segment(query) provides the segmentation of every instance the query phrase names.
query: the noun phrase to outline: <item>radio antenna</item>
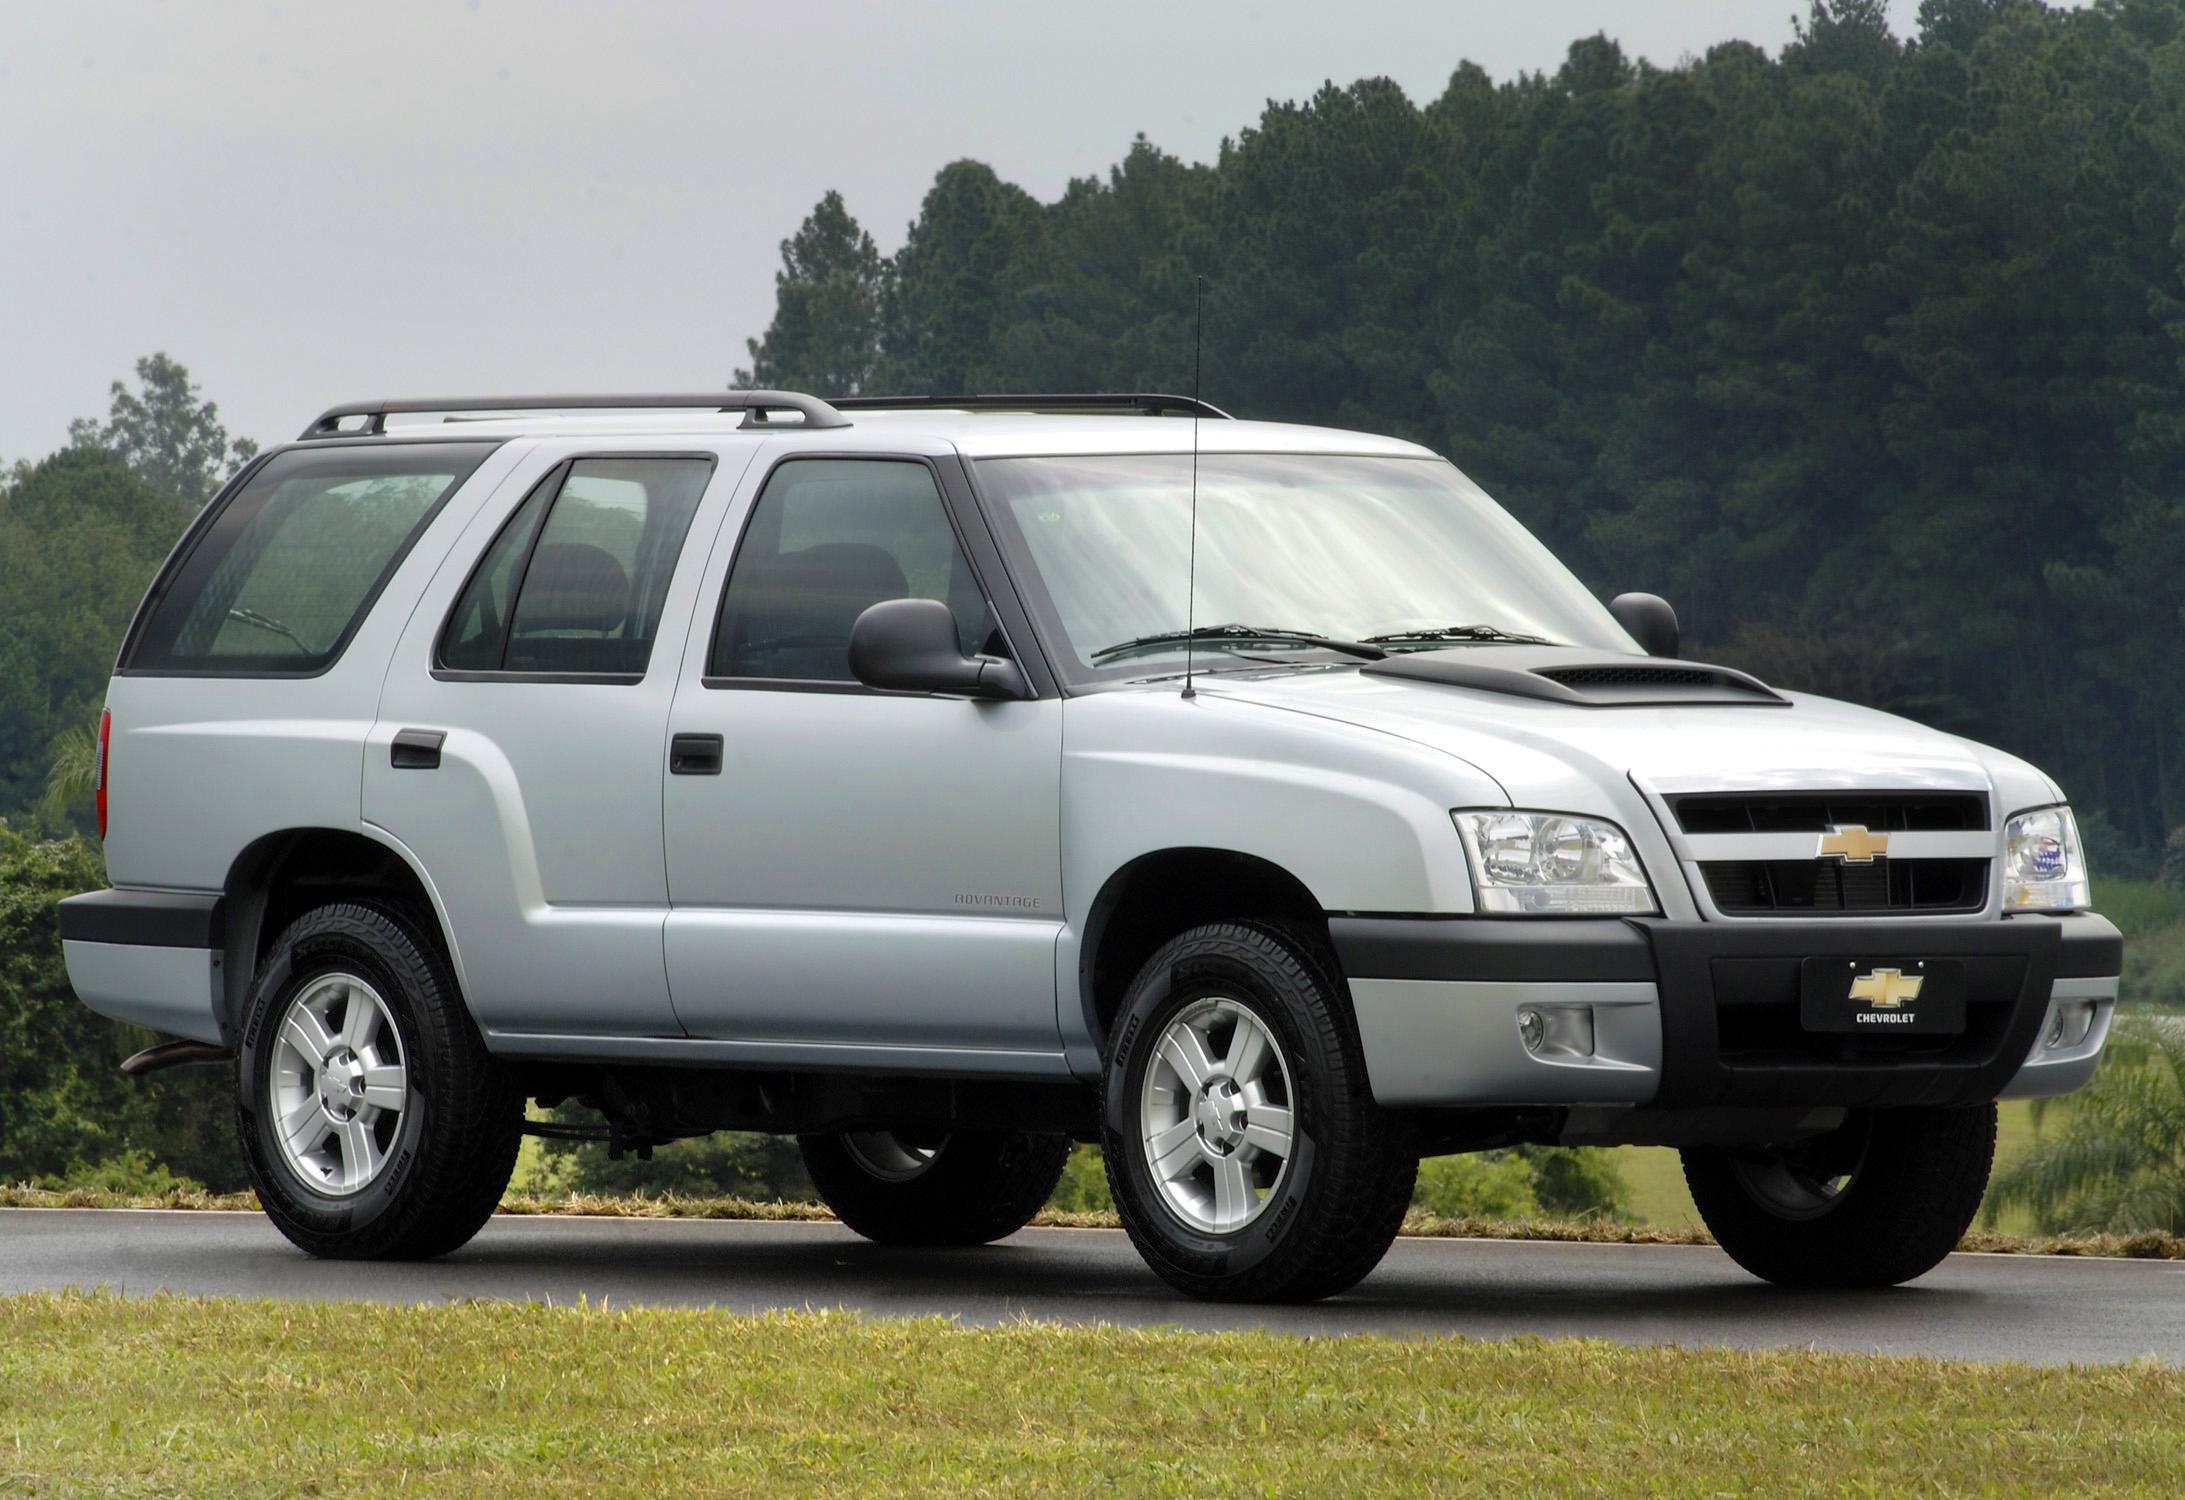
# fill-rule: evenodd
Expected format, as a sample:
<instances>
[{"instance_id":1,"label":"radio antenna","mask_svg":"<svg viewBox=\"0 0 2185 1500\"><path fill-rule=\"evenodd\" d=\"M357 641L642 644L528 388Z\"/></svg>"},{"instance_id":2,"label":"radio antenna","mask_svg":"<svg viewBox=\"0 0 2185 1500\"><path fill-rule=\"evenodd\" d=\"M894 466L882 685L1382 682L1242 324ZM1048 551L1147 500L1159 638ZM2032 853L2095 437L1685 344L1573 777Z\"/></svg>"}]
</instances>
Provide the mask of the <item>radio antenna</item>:
<instances>
[{"instance_id":1,"label":"radio antenna","mask_svg":"<svg viewBox=\"0 0 2185 1500\"><path fill-rule=\"evenodd\" d=\"M1195 278L1195 313L1190 506L1189 511L1189 547L1187 568L1186 671L1181 697L1188 700L1196 697L1193 683L1195 610L1196 511L1198 497L1199 429L1203 408L1202 395L1203 309L1205 278L1198 274Z\"/></svg>"}]
</instances>

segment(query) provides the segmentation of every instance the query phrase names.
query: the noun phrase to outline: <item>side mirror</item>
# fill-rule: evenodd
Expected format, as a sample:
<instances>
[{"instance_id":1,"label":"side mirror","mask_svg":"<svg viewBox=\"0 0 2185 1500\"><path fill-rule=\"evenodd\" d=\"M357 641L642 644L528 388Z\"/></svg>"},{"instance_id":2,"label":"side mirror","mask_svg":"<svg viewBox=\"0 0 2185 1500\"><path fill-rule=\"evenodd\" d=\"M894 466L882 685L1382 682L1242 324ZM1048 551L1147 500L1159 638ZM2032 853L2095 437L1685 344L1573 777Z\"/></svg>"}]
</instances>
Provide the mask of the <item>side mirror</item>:
<instances>
[{"instance_id":1,"label":"side mirror","mask_svg":"<svg viewBox=\"0 0 2185 1500\"><path fill-rule=\"evenodd\" d=\"M1648 654L1659 657L1677 657L1680 649L1680 632L1676 613L1667 601L1651 593L1631 592L1618 595L1608 606L1611 614Z\"/></svg>"},{"instance_id":2,"label":"side mirror","mask_svg":"<svg viewBox=\"0 0 2185 1500\"><path fill-rule=\"evenodd\" d=\"M961 651L955 619L949 607L938 600L905 598L876 603L862 612L853 626L848 651L849 666L858 680L870 687L900 691L947 694L985 699L1022 699L1032 694L1017 664L999 656L967 656Z\"/></svg>"}]
</instances>

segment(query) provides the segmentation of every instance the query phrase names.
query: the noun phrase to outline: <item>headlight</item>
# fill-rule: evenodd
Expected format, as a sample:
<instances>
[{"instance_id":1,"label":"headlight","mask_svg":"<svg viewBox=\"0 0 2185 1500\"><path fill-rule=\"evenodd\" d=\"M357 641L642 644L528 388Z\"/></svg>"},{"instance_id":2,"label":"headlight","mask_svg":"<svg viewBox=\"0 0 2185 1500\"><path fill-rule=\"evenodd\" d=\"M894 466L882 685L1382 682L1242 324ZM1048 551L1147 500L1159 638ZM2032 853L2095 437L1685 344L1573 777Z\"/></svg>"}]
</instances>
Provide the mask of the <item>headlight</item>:
<instances>
[{"instance_id":1,"label":"headlight","mask_svg":"<svg viewBox=\"0 0 2185 1500\"><path fill-rule=\"evenodd\" d=\"M1457 811L1452 814L1470 863L1481 913L1524 915L1602 915L1651 914L1657 910L1653 892L1624 832L1613 824L1559 814L1503 811Z\"/></svg>"},{"instance_id":2,"label":"headlight","mask_svg":"<svg viewBox=\"0 0 2185 1500\"><path fill-rule=\"evenodd\" d=\"M2069 910L2091 905L2087 868L2074 818L2069 808L2060 805L2017 814L2006 825L2002 902L2004 910Z\"/></svg>"}]
</instances>

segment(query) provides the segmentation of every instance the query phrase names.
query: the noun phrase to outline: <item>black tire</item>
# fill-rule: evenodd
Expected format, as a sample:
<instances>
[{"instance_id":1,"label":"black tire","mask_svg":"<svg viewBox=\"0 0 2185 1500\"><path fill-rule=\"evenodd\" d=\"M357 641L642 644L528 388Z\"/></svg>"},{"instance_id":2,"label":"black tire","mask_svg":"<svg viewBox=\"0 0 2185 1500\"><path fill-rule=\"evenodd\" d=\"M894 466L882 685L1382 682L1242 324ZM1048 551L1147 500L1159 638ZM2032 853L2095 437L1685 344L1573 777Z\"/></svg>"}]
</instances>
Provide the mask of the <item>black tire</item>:
<instances>
[{"instance_id":1,"label":"black tire","mask_svg":"<svg viewBox=\"0 0 2185 1500\"><path fill-rule=\"evenodd\" d=\"M1779 1285L1804 1288L1870 1288L1896 1285L1919 1277L1939 1264L1955 1247L1978 1211L1992 1167L1998 1114L1993 1104L1962 1108L1877 1110L1855 1114L1842 1129L1816 1142L1775 1152L1692 1148L1682 1152L1687 1183L1703 1220L1723 1250L1752 1274ZM1833 1191L1814 1191L1817 1183L1849 1174Z\"/></svg>"},{"instance_id":2,"label":"black tire","mask_svg":"<svg viewBox=\"0 0 2185 1500\"><path fill-rule=\"evenodd\" d=\"M524 1099L509 1070L488 1053L439 948L397 913L377 906L347 902L319 907L298 918L277 940L260 967L247 1003L238 1064L238 1130L250 1177L267 1215L290 1241L316 1256L343 1259L422 1259L444 1254L466 1244L491 1215L511 1177L521 1136ZM384 1146L387 1165L365 1187L344 1195L330 1194L304 1179L275 1138L272 1070L277 1030L291 1002L317 979L336 973L355 974L379 991L399 1038L407 1073L408 1103L398 1112Z\"/></svg>"},{"instance_id":3,"label":"black tire","mask_svg":"<svg viewBox=\"0 0 2185 1500\"><path fill-rule=\"evenodd\" d=\"M1275 923L1240 921L1198 926L1169 941L1145 964L1126 995L1112 1029L1104 1080L1104 1160L1122 1226L1150 1267L1171 1285L1197 1298L1226 1301L1295 1302L1330 1296L1354 1286L1382 1260L1399 1229L1414 1187L1419 1159L1398 1125L1371 1100L1360 1043L1333 966L1310 939ZM1224 1234L1195 1225L1169 1204L1155 1178L1140 1125L1141 1095L1164 1032L1175 1020L1211 999L1234 1002L1255 1018L1279 1046L1294 1129L1291 1153L1272 1182L1254 1183L1259 1205L1242 1227Z\"/></svg>"},{"instance_id":4,"label":"black tire","mask_svg":"<svg viewBox=\"0 0 2185 1500\"><path fill-rule=\"evenodd\" d=\"M1053 1194L1073 1143L1066 1135L960 1130L920 1143L916 1136L867 1131L849 1135L805 1135L798 1138L807 1172L821 1199L847 1227L875 1243L906 1246L968 1246L999 1240L1022 1228ZM906 1152L914 1144L925 1160L891 1159L889 1152Z\"/></svg>"}]
</instances>

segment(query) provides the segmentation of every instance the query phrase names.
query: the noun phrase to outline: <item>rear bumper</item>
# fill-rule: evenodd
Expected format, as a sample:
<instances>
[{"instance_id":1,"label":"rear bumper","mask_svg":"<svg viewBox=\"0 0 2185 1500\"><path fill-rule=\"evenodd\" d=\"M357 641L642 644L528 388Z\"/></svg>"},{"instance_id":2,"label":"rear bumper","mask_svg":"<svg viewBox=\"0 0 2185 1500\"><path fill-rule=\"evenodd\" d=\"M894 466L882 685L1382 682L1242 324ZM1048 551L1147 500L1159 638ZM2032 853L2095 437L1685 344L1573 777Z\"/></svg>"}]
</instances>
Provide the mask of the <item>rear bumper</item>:
<instances>
[{"instance_id":1,"label":"rear bumper","mask_svg":"<svg viewBox=\"0 0 2185 1500\"><path fill-rule=\"evenodd\" d=\"M2106 1038L2122 957L2121 937L2107 919L2083 913L1946 923L1843 919L1699 923L1652 919L1541 921L1333 917L1330 932L1348 977L1375 1096L1390 1105L1649 1104L1665 1108L1944 1105L2070 1091L2091 1077ZM1800 965L1811 956L1869 963L1947 959L1962 962L1967 976L1967 1021L1962 1035L1928 1038L1808 1033L1800 1014ZM1517 1015L1524 1009L1583 1014L1592 1034L1591 1051L1530 1052L1520 1039ZM2059 1049L2045 1046L2054 1007L2072 1001L2092 1003L2094 1020L2084 1039Z\"/></svg>"},{"instance_id":2,"label":"rear bumper","mask_svg":"<svg viewBox=\"0 0 2185 1500\"><path fill-rule=\"evenodd\" d=\"M219 896L110 889L70 898L58 904L58 924L70 983L81 1002L98 1013L169 1035L218 1044L225 1040L221 1033L224 930Z\"/></svg>"}]
</instances>

